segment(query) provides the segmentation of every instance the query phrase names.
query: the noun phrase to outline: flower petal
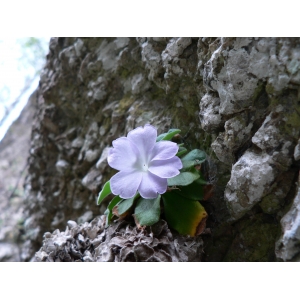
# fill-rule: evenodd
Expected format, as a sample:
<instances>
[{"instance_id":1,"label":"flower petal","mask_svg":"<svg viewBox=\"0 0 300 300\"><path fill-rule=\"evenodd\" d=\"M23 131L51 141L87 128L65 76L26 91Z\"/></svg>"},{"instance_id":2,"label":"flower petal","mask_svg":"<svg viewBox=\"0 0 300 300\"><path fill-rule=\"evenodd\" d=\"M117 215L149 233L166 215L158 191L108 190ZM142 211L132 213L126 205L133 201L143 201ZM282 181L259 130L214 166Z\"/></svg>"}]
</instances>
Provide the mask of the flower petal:
<instances>
[{"instance_id":1,"label":"flower petal","mask_svg":"<svg viewBox=\"0 0 300 300\"><path fill-rule=\"evenodd\" d=\"M132 170L134 165L136 162L138 158L139 154L137 148L125 137L120 137L112 142L114 148L110 148L107 160L109 165L113 168L117 170Z\"/></svg>"},{"instance_id":2,"label":"flower petal","mask_svg":"<svg viewBox=\"0 0 300 300\"><path fill-rule=\"evenodd\" d=\"M126 199L132 198L136 193L141 182L143 176L143 172L129 171L121 171L111 177L110 181L110 185L112 193L115 195L119 195L121 198Z\"/></svg>"},{"instance_id":3,"label":"flower petal","mask_svg":"<svg viewBox=\"0 0 300 300\"><path fill-rule=\"evenodd\" d=\"M162 160L169 159L175 156L178 151L179 146L175 143L170 141L159 141L161 142L157 142L154 147L152 153L152 159L150 160Z\"/></svg>"},{"instance_id":4,"label":"flower petal","mask_svg":"<svg viewBox=\"0 0 300 300\"><path fill-rule=\"evenodd\" d=\"M149 172L145 172L144 171L142 180L138 189L139 192L143 199L152 199L157 197L157 193L162 194L166 192L167 188L167 179L163 178L161 178Z\"/></svg>"},{"instance_id":5,"label":"flower petal","mask_svg":"<svg viewBox=\"0 0 300 300\"><path fill-rule=\"evenodd\" d=\"M161 177L162 178L170 178L174 177L180 173L179 171L182 167L182 163L180 159L176 156L175 157L165 160L155 160L150 162L149 167L149 171L157 176Z\"/></svg>"},{"instance_id":6,"label":"flower petal","mask_svg":"<svg viewBox=\"0 0 300 300\"><path fill-rule=\"evenodd\" d=\"M140 157L139 160L148 164L148 162L150 159L152 150L155 145L156 142L157 132L156 128L148 124L147 124L143 127L138 127L135 129L129 132L127 136L130 141L137 147L140 153Z\"/></svg>"}]
</instances>

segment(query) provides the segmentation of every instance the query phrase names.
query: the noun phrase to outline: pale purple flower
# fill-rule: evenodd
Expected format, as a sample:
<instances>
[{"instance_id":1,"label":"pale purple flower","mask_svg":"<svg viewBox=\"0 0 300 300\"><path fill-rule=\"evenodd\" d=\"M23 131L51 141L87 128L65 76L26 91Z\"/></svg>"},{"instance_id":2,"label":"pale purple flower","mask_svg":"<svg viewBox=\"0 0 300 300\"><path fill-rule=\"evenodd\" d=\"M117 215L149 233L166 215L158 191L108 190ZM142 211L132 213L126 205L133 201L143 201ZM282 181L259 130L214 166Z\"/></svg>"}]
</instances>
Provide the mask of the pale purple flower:
<instances>
[{"instance_id":1,"label":"pale purple flower","mask_svg":"<svg viewBox=\"0 0 300 300\"><path fill-rule=\"evenodd\" d=\"M167 178L171 178L179 174L179 170L182 166L181 160L175 155L178 151L178 145L170 141L164 141L156 142L157 134L157 129L148 124L143 127L139 127L129 132L127 136L119 138L113 141L113 148L110 149L108 156L108 164L113 168L120 171L111 178L110 185L112 193L126 199L133 197L138 191L143 198L147 199L156 198L158 194L162 194L166 192L167 188Z\"/></svg>"}]
</instances>

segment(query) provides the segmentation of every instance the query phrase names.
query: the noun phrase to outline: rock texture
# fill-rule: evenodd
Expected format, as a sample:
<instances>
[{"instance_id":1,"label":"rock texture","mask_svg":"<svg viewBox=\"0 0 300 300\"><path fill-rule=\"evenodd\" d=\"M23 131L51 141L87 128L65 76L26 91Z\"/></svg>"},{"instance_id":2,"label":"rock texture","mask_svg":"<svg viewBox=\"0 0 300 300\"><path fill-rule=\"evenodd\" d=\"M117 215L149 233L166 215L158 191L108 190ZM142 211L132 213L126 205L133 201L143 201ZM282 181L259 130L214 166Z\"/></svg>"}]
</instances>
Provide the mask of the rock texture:
<instances>
[{"instance_id":1,"label":"rock texture","mask_svg":"<svg viewBox=\"0 0 300 300\"><path fill-rule=\"evenodd\" d=\"M0 261L20 261L20 247L22 243L21 232L22 234L24 220L22 200L24 190L23 186L26 172L28 168L27 159L29 152L32 121L35 109L37 92L33 92L27 104L19 117L12 125L0 143Z\"/></svg>"},{"instance_id":2,"label":"rock texture","mask_svg":"<svg viewBox=\"0 0 300 300\"><path fill-rule=\"evenodd\" d=\"M201 237L194 238L181 236L169 230L165 221L161 220L154 225L142 230L138 230L136 226L125 221L117 222L105 229L105 216L96 217L92 222L78 225L73 221L69 221L65 231L61 232L57 229L52 234L48 232L44 234L43 246L35 255L35 261L40 262L102 262L184 262L201 261L201 257L203 252L203 242Z\"/></svg>"},{"instance_id":3,"label":"rock texture","mask_svg":"<svg viewBox=\"0 0 300 300\"><path fill-rule=\"evenodd\" d=\"M300 182L300 178L299 176L297 193L294 199L291 207L287 213L285 214L281 220L281 224L283 233L279 239L276 244L276 252L277 256L284 261L300 261L300 250L299 246L300 238L300 185L299 187Z\"/></svg>"},{"instance_id":4,"label":"rock texture","mask_svg":"<svg viewBox=\"0 0 300 300\"><path fill-rule=\"evenodd\" d=\"M300 40L295 38L73 38L53 38L50 42L47 64L41 76L36 121L33 128L25 197L26 219L24 227L26 241L22 250L22 260L31 260L41 245L44 232L64 229L69 219L84 224L103 212L105 204L99 208L95 203L96 197L103 183L114 173L106 164L107 151L113 139L122 136L135 127L149 123L157 127L160 133L172 128L181 128L182 139L188 147L204 149L210 157L205 171L207 178L215 185L213 197L204 204L209 214L207 226L211 228L212 235L204 237L204 261L261 261L290 260L275 252L276 241L283 235L285 247L291 245L286 239L298 238L287 232L284 224L279 222L296 200L296 177L299 169L300 97ZM297 218L290 218L290 223L295 224Z\"/></svg>"}]
</instances>

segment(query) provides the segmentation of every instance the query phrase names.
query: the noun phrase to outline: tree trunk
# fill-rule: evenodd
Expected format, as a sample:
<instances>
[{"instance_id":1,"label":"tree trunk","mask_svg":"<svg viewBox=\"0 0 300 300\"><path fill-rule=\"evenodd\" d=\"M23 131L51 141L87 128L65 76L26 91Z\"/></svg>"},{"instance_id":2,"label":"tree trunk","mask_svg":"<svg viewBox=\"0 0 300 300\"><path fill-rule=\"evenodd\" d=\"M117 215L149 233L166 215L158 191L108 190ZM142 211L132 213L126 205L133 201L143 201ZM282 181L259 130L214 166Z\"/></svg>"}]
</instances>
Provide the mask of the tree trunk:
<instances>
[{"instance_id":1,"label":"tree trunk","mask_svg":"<svg viewBox=\"0 0 300 300\"><path fill-rule=\"evenodd\" d=\"M159 134L171 128L179 128L186 145L191 149L196 148L202 149L209 155L208 178L214 187L213 197L203 203L209 215L207 225L211 233L202 236L204 252L198 253L198 261L258 261L299 260L300 250L296 246L300 239L299 218L299 194L295 183L298 177L300 150L299 136L300 124L300 40L291 38L58 38L52 38L46 65L41 75L38 97L38 109L32 132L28 173L25 186L26 193L25 204L26 217L25 226L25 242L22 248L22 261L31 260L42 245L44 232L56 230L64 231L69 220L77 221L82 231L82 223L90 221L104 212L106 204L97 207L96 198L102 186L113 174L106 161L107 149L114 139L125 135L134 128L149 123L158 128ZM52 235L48 232L44 237L44 245ZM36 256L42 261L41 251Z\"/></svg>"}]
</instances>

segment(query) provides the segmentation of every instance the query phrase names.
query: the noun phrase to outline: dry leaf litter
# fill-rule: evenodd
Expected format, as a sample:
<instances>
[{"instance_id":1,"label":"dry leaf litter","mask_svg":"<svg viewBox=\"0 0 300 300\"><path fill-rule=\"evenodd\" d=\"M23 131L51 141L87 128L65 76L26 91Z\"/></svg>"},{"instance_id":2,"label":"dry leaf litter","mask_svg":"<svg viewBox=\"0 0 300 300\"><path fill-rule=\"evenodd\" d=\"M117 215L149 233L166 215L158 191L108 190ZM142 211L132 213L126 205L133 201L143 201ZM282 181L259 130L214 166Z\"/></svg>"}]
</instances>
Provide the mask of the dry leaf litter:
<instances>
[{"instance_id":1,"label":"dry leaf litter","mask_svg":"<svg viewBox=\"0 0 300 300\"><path fill-rule=\"evenodd\" d=\"M147 261L154 262L183 262L200 261L203 250L203 242L201 237L192 238L188 236L182 236L170 230L166 222L162 220L152 226L140 229L137 228L134 224L124 220L115 222L105 229L105 215L97 217L89 223L79 225L74 221L68 221L65 232L61 232L57 229L53 233L45 232L43 239L43 245L39 251L35 254L35 261L40 262L137 262L143 262Z\"/></svg>"}]
</instances>

